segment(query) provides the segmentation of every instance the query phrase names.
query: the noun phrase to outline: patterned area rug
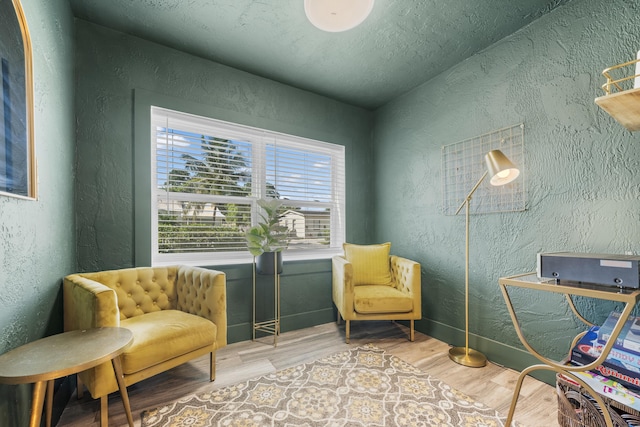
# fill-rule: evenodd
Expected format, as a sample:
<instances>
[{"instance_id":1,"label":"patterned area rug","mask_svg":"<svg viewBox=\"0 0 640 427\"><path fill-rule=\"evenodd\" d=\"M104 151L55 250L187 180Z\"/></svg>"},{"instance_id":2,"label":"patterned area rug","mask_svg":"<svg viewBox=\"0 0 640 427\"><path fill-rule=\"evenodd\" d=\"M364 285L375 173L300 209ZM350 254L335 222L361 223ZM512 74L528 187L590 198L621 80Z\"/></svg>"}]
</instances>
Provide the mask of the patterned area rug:
<instances>
[{"instance_id":1,"label":"patterned area rug","mask_svg":"<svg viewBox=\"0 0 640 427\"><path fill-rule=\"evenodd\" d=\"M200 427L211 426L240 427L275 426L298 427L327 426L335 427L376 426L455 426L490 427L505 426L505 417L500 417L496 411L472 399L396 357L388 354L371 344L329 356L309 364L303 364L231 386L196 395L190 395L163 407L143 412L142 427Z\"/></svg>"}]
</instances>

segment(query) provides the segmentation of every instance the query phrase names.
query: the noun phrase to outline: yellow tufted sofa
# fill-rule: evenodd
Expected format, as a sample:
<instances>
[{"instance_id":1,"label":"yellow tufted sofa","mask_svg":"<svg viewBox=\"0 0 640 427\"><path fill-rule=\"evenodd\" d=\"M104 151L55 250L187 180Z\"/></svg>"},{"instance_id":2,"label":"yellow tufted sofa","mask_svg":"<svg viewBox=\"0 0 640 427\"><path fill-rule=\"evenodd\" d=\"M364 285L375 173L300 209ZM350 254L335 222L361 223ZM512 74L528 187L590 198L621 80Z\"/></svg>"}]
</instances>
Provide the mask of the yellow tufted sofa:
<instances>
[{"instance_id":1,"label":"yellow tufted sofa","mask_svg":"<svg viewBox=\"0 0 640 427\"><path fill-rule=\"evenodd\" d=\"M338 324L341 316L346 322L345 332L347 344L350 338L350 320L410 320L410 340L414 342L414 320L421 320L421 279L420 264L414 261L389 254L390 243L375 245L359 245L344 243L344 256L333 256L332 261L332 297L338 311Z\"/></svg>"},{"instance_id":2,"label":"yellow tufted sofa","mask_svg":"<svg viewBox=\"0 0 640 427\"><path fill-rule=\"evenodd\" d=\"M215 350L227 344L226 277L223 272L188 266L134 268L68 275L63 281L64 331L102 327L125 327L133 332L134 340L130 347L120 356L125 382L127 386L206 354L210 354L210 381L215 380ZM78 375L78 396L82 396L82 383L86 386L94 399L100 398L102 426L108 419L107 401L108 394L118 390L111 363L106 363Z\"/></svg>"}]
</instances>

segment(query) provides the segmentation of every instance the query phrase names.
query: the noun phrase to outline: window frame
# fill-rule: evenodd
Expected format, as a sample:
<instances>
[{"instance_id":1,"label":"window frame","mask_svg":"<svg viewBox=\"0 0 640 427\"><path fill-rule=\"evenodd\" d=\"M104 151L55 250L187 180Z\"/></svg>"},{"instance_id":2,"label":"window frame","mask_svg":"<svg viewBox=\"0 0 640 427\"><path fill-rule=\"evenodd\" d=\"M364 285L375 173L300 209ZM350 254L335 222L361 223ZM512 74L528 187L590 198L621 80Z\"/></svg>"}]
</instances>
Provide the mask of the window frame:
<instances>
[{"instance_id":1,"label":"window frame","mask_svg":"<svg viewBox=\"0 0 640 427\"><path fill-rule=\"evenodd\" d=\"M0 71L0 128L3 136L0 151L0 196L4 196L33 201L38 199L38 187L37 166L35 149L34 112L33 55L31 38L22 4L19 0L13 0L9 7L15 12L6 18L14 23L19 31L14 34L1 34L21 39L22 43L21 50L5 58L1 54L2 64ZM14 71L9 72L11 60L16 61L18 55L23 62L14 78ZM12 183L14 174L23 177L17 189L6 185ZM18 95L17 99L11 99L10 93ZM14 26L9 25L7 29L12 30ZM6 123L10 124L8 128L4 128ZM16 154L17 159L12 158Z\"/></svg>"},{"instance_id":2,"label":"window frame","mask_svg":"<svg viewBox=\"0 0 640 427\"><path fill-rule=\"evenodd\" d=\"M288 248L283 255L286 261L299 260L326 259L342 252L342 244L345 240L346 186L345 147L340 145L197 115L150 104L150 139L151 181L150 185L151 199L150 213L151 227L151 265L187 264L192 265L225 265L253 262L253 257L247 250L228 252L200 252L161 254L158 249L158 207L157 203L159 191L156 180L156 129L160 122L158 115L164 115L172 120L170 128L226 139L247 142L252 145L251 169L252 193L249 197L229 196L189 195L195 198L201 197L219 202L251 204L251 225L257 224L259 208L256 202L267 193L266 151L268 145L274 145L276 149L284 147L329 156L331 160L331 200L327 202L296 200L287 200L287 205L300 208L329 208L331 212L330 219L331 241L327 248L303 249ZM176 198L185 193L174 193Z\"/></svg>"}]
</instances>

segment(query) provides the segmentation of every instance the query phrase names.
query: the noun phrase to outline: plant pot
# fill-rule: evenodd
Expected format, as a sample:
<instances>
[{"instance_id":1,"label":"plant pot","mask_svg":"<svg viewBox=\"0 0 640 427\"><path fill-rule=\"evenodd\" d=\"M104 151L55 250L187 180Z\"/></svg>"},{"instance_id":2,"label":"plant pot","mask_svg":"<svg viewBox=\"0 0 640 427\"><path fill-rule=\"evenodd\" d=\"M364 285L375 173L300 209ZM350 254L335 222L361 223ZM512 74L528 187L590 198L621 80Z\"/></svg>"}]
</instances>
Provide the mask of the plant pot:
<instances>
[{"instance_id":1,"label":"plant pot","mask_svg":"<svg viewBox=\"0 0 640 427\"><path fill-rule=\"evenodd\" d=\"M282 274L283 265L282 252L264 252L264 253L256 257L256 269L259 274L270 275L274 275L276 272L276 266L277 268L277 274Z\"/></svg>"}]
</instances>

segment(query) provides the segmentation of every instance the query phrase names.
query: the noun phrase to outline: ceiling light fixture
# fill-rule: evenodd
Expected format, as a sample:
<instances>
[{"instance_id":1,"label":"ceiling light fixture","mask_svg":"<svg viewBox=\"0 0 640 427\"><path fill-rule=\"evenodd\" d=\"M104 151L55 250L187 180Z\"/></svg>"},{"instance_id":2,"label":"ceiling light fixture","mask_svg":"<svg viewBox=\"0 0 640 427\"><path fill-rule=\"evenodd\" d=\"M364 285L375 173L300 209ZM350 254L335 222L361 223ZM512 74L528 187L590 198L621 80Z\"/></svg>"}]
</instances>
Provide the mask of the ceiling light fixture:
<instances>
[{"instance_id":1,"label":"ceiling light fixture","mask_svg":"<svg viewBox=\"0 0 640 427\"><path fill-rule=\"evenodd\" d=\"M329 32L341 32L346 31L355 27L362 23L368 16L373 8L374 0L304 0L304 6L306 15L310 22L319 29Z\"/></svg>"}]
</instances>

